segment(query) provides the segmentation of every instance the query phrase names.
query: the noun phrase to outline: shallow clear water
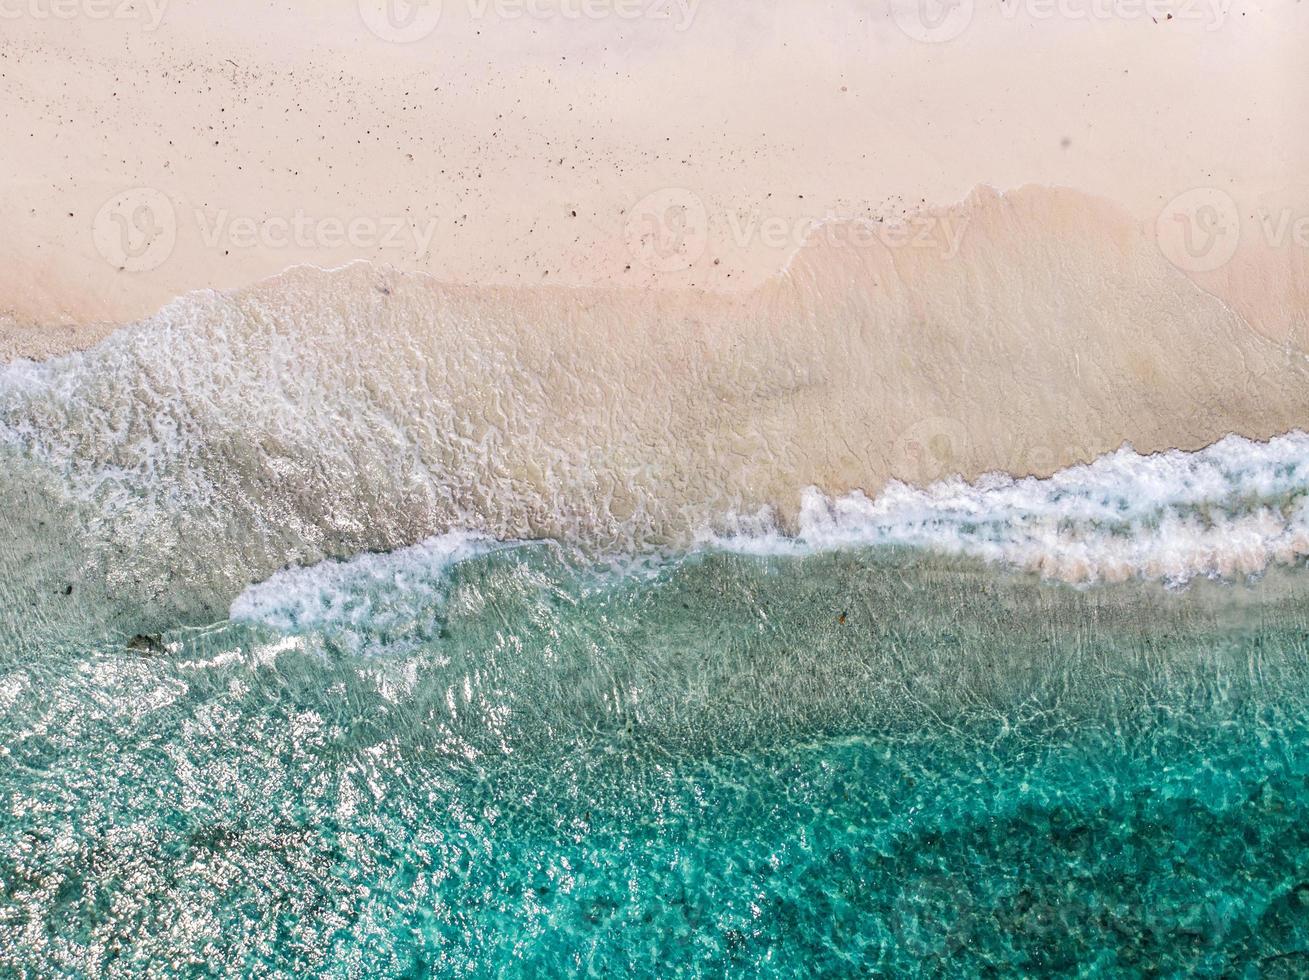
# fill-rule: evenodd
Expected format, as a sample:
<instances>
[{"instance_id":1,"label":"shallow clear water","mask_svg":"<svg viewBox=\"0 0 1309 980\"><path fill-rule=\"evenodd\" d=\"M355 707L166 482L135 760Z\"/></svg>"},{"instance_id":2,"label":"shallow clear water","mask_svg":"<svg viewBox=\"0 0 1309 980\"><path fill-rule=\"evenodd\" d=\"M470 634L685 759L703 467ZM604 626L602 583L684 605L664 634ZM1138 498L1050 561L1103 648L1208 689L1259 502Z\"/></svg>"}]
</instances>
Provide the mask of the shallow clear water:
<instances>
[{"instance_id":1,"label":"shallow clear water","mask_svg":"<svg viewBox=\"0 0 1309 980\"><path fill-rule=\"evenodd\" d=\"M1139 582L1080 590L965 561L883 548L768 558L708 552L618 575L552 546L460 550L430 548L283 576L242 596L231 619L124 642L94 633L9 643L0 668L0 973L229 973L368 976L601 974L606 975L1302 975L1309 962L1309 575L1278 570L1256 584L1197 583L1182 593Z\"/></svg>"}]
</instances>

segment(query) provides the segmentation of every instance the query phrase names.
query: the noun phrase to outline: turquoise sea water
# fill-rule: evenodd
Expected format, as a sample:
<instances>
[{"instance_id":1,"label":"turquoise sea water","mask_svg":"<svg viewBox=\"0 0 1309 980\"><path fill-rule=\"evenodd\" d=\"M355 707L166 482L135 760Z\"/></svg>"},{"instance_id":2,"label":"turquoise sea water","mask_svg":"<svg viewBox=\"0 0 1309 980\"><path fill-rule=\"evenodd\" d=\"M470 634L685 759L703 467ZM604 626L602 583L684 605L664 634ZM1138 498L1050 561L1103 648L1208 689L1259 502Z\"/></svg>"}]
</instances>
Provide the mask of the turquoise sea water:
<instances>
[{"instance_id":1,"label":"turquoise sea water","mask_svg":"<svg viewBox=\"0 0 1309 980\"><path fill-rule=\"evenodd\" d=\"M781 419L834 404L847 337L810 317L780 350L715 349L713 322L687 324L709 347L615 321L568 357L582 310L534 303L512 314L357 269L339 289L316 273L248 294L193 294L80 354L0 366L0 977L233 976L1296 976L1309 974L1309 570L1309 433L1292 432L1258 443L1233 435L1199 451L1138 455L1129 446L1040 480L987 476L829 496L820 485L834 452L901 475L951 473L961 458L1075 459L1072 417L1036 427L1050 444L970 446L967 419L901 417L895 445L857 444ZM828 445L791 446L794 430Z\"/></svg>"},{"instance_id":2,"label":"turquoise sea water","mask_svg":"<svg viewBox=\"0 0 1309 980\"><path fill-rule=\"evenodd\" d=\"M177 624L154 635L30 630L5 644L0 677L0 973L16 975L709 976L1304 975L1309 960L1309 575L1285 569L1248 584L1196 583L1182 592L1139 581L1079 590L958 558L885 547L772 558L705 552L623 574L591 567L563 548L535 545L460 552L454 565L421 550L281 576L237 601L235 619ZM82 585L43 603L78 603Z\"/></svg>"}]
</instances>

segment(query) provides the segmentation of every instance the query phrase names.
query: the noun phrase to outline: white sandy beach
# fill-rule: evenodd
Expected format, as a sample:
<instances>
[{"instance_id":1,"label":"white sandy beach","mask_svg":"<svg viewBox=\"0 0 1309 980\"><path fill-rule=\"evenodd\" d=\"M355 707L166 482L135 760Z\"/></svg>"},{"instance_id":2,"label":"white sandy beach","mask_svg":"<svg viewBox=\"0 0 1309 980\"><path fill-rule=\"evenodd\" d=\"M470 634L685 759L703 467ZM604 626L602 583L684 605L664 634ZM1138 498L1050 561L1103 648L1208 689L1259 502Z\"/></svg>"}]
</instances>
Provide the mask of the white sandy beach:
<instances>
[{"instance_id":1,"label":"white sandy beach","mask_svg":"<svg viewBox=\"0 0 1309 980\"><path fill-rule=\"evenodd\" d=\"M343 533L351 549L397 546L454 526L476 526L502 537L553 535L680 541L713 516L768 507L790 519L806 485L834 494L995 470L1043 475L1131 443L1140 452L1205 446L1231 432L1257 440L1306 425L1309 189L1298 168L1309 147L1299 53L1308 15L1295 3L1198 7L961 4L924 21L917 6L767 4L639 8L445 5L408 7L397 21L375 6L172 2L163 7L59 7L24 0L3 19L3 215L0 354L40 358L93 345L122 323L143 320L140 337L66 375L117 372L118 404L161 400L177 418L278 443L313 493L348 503L362 492L307 463L331 433L348 468L377 451L376 476L405 453L446 497ZM55 445L63 408L41 421ZM175 462L204 468L189 443ZM373 496L408 492L383 479Z\"/></svg>"},{"instance_id":2,"label":"white sandy beach","mask_svg":"<svg viewBox=\"0 0 1309 980\"><path fill-rule=\"evenodd\" d=\"M0 354L41 356L84 344L194 288L242 288L299 263L331 268L362 257L460 284L751 288L779 271L812 224L832 217L888 218L962 202L978 184L1003 190L1033 184L1067 187L1113 202L1150 237L1169 200L1196 187L1231 197L1244 225L1241 255L1197 279L1261 324L1268 287L1302 301L1305 244L1262 248L1261 215L1309 217L1309 191L1298 164L1309 156L1301 48L1309 15L1295 2L1118 6L1070 0L948 6L934 34L914 4L856 3L589 3L470 0L396 8L393 29L379 0L277 4L188 0L7 0L0 26L2 105L0 310L8 319ZM139 231L120 222L142 214Z\"/></svg>"},{"instance_id":3,"label":"white sandy beach","mask_svg":"<svg viewBox=\"0 0 1309 980\"><path fill-rule=\"evenodd\" d=\"M146 976L1295 976L1309 954L1309 626L1309 151L1304 0L6 0L3 0L0 6L0 976Z\"/></svg>"}]
</instances>

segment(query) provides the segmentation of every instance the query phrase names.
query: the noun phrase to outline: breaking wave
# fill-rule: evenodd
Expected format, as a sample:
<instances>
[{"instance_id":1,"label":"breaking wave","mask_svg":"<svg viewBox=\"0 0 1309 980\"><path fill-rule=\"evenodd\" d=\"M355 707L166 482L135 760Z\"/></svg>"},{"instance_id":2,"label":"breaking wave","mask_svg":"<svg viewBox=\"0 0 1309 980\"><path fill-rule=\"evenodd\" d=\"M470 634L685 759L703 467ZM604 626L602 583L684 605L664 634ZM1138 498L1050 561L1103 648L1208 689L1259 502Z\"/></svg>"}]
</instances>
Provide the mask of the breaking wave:
<instances>
[{"instance_id":1,"label":"breaking wave","mask_svg":"<svg viewBox=\"0 0 1309 980\"><path fill-rule=\"evenodd\" d=\"M1304 554L1302 435L1244 443L1301 427L1309 417L1309 385L1302 355L1270 342L1164 262L1137 230L1080 196L1039 190L977 195L961 206L968 226L958 252L805 247L781 277L746 295L646 290L493 289L451 286L361 263L335 271L299 269L239 293L194 293L82 353L0 366L0 492L8 503L0 576L32 601L31 620L51 625L68 617L67 597L122 629L223 617L241 591L284 568L401 549L456 531L495 541L555 540L596 557L683 553L704 544L740 549L910 546L974 556L1081 583L1137 576L1168 581L1247 574Z\"/></svg>"},{"instance_id":2,"label":"breaking wave","mask_svg":"<svg viewBox=\"0 0 1309 980\"><path fill-rule=\"evenodd\" d=\"M1309 436L1297 431L1260 443L1232 435L1201 451L1141 455L1126 446L1091 463L1065 469L1044 480L992 474L972 483L956 478L917 488L895 480L875 499L859 492L833 498L812 487L804 492L796 536L778 532L766 512L753 519L736 521L734 532L706 535L706 542L730 550L759 553L788 553L854 547L903 546L984 559L1072 583L1120 581L1135 577L1182 585L1197 577L1228 578L1258 574L1273 564L1293 564L1309 552Z\"/></svg>"},{"instance_id":3,"label":"breaking wave","mask_svg":"<svg viewBox=\"0 0 1309 980\"><path fill-rule=\"evenodd\" d=\"M992 474L970 483L956 477L919 488L895 481L874 498L859 492L831 498L812 486L803 492L796 533L786 533L767 509L747 518L730 518L699 535L699 550L793 557L850 548L902 548L977 559L1072 584L1110 583L1139 578L1179 587L1197 578L1234 579L1256 575L1275 565L1293 565L1309 554L1309 435L1298 431L1261 443L1233 436L1200 451L1141 455L1129 447L1043 479ZM396 596L439 593L450 566L507 545L479 535L456 530L386 555L371 554L282 571L242 592L232 605L230 617L286 630L321 627L383 629L409 615ZM641 569L660 568L661 559L654 555ZM665 554L661 563L680 561L682 556Z\"/></svg>"}]
</instances>

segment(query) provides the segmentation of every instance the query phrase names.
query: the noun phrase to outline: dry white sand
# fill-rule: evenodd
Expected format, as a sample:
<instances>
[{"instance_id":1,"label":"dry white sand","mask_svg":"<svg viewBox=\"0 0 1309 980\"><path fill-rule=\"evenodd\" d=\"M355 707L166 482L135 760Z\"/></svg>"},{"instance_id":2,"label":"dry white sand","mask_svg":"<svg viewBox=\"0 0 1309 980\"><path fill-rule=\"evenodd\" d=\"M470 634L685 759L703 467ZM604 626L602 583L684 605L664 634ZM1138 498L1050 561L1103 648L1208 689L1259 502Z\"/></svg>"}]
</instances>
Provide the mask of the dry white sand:
<instances>
[{"instance_id":1,"label":"dry white sand","mask_svg":"<svg viewBox=\"0 0 1309 980\"><path fill-rule=\"evenodd\" d=\"M218 317L221 337L264 337L269 323L306 345L305 363L327 373L346 342L373 375L412 370L387 352L458 347L506 367L526 388L505 395L513 426L529 431L496 463L524 501L495 527L506 534L564 530L581 492L602 501L601 525L645 510L652 534L687 529L676 508L793 507L800 486L877 489L891 475L923 482L951 472L1044 472L1132 442L1141 450L1200 446L1232 431L1258 439L1306 423L1303 349L1309 294L1309 144L1301 46L1309 15L1300 3L1122 4L1060 0L905 4L711 3L453 2L392 8L411 19L383 19L382 0L279 4L68 0L1 0L4 141L0 141L0 355L42 357L85 346L194 289L246 290L186 308L187 317ZM395 268L285 277L255 285L294 265L337 268L359 258ZM430 396L477 422L477 387ZM563 460L555 470L533 463L538 442Z\"/></svg>"},{"instance_id":2,"label":"dry white sand","mask_svg":"<svg viewBox=\"0 0 1309 980\"><path fill-rule=\"evenodd\" d=\"M1230 196L1246 225L1245 244L1269 237L1258 224L1260 208L1309 217L1309 195L1301 165L1309 153L1302 47L1309 15L1300 3L1156 3L1091 0L984 0L810 3L628 0L297 0L275 4L244 0L4 0L0 5L0 182L0 312L12 321L0 352L46 354L90 342L108 325L140 318L189 289L243 287L299 263L331 268L362 257L458 283L751 288L779 270L812 223L831 216L897 217L920 208L959 203L979 183L1005 190L1032 183L1074 188L1113 201L1150 236L1167 201L1195 187ZM1260 277L1238 258L1205 285L1251 301L1246 284ZM1301 261L1306 245L1274 248L1277 269Z\"/></svg>"}]
</instances>

